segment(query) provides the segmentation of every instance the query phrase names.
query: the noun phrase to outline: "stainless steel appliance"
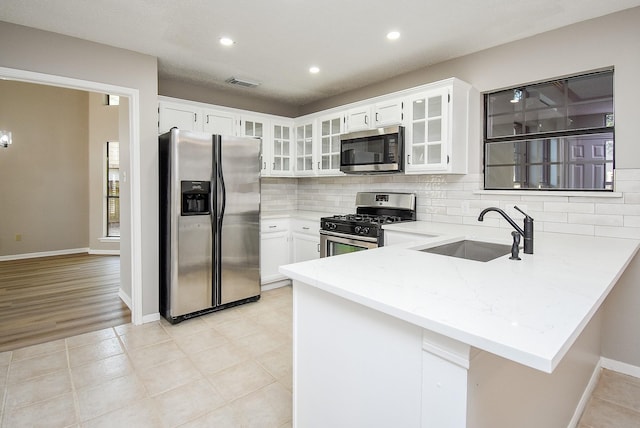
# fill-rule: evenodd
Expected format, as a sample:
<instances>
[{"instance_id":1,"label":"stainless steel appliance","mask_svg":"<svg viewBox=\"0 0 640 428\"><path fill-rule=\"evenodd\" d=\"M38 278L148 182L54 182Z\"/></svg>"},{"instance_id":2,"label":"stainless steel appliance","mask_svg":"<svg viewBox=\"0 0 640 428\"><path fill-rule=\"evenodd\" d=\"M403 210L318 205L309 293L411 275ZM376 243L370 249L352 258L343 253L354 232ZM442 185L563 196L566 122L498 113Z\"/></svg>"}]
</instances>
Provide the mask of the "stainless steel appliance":
<instances>
[{"instance_id":1,"label":"stainless steel appliance","mask_svg":"<svg viewBox=\"0 0 640 428\"><path fill-rule=\"evenodd\" d=\"M381 128L340 135L341 146L340 171L347 173L390 173L403 171L404 126L394 126L386 128Z\"/></svg>"},{"instance_id":2,"label":"stainless steel appliance","mask_svg":"<svg viewBox=\"0 0 640 428\"><path fill-rule=\"evenodd\" d=\"M240 138L189 132L174 128L169 132L159 136L160 279L160 309L163 316L172 323L216 310L246 302L258 300L260 296L259 253L260 184L259 177L260 139Z\"/></svg>"},{"instance_id":3,"label":"stainless steel appliance","mask_svg":"<svg viewBox=\"0 0 640 428\"><path fill-rule=\"evenodd\" d=\"M325 257L338 255L383 246L384 240L382 225L390 223L416 220L416 198L414 194L408 193L359 192L356 196L356 214L340 215L321 218L320 243L320 256Z\"/></svg>"}]
</instances>

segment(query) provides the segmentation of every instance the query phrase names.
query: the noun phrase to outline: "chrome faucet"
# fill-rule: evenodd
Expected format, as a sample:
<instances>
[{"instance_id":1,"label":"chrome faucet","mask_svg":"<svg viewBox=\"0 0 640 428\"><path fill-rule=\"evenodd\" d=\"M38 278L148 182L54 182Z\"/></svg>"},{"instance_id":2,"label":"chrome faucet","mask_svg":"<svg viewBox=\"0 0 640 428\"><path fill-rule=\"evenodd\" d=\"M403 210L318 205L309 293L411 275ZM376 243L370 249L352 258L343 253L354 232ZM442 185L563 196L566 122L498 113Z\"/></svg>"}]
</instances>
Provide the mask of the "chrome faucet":
<instances>
[{"instance_id":1,"label":"chrome faucet","mask_svg":"<svg viewBox=\"0 0 640 428\"><path fill-rule=\"evenodd\" d=\"M499 208L494 207L490 207L483 210L478 217L478 221L483 221L484 215L490 211L495 211L502 215L507 222L524 238L524 254L533 254L533 246L534 230L533 219L516 206L513 207L525 216L524 221L524 230L517 225L514 220L507 215L504 211Z\"/></svg>"}]
</instances>

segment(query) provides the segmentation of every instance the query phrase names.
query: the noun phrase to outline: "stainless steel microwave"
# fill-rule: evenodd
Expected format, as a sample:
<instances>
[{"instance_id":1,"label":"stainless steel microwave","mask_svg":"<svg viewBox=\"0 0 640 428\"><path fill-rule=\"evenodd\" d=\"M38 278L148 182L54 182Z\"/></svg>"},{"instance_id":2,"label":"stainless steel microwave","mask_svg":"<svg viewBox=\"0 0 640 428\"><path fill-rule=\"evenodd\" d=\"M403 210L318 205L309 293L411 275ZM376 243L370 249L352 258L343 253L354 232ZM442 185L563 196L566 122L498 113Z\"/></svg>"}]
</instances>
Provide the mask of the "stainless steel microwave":
<instances>
[{"instance_id":1,"label":"stainless steel microwave","mask_svg":"<svg viewBox=\"0 0 640 428\"><path fill-rule=\"evenodd\" d=\"M340 135L341 148L340 153L340 170L345 173L357 174L362 173L390 173L403 171L404 126L394 126L345 134Z\"/></svg>"}]
</instances>

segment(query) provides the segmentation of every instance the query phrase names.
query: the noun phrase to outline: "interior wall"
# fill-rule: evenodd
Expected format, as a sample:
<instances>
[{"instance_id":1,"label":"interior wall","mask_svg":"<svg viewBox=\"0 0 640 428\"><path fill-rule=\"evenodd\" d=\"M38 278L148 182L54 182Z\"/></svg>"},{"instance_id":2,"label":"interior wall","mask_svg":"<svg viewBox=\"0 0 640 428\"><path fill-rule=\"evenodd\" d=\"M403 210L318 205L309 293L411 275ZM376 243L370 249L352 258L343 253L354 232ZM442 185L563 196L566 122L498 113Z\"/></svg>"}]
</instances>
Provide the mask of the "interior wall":
<instances>
[{"instance_id":1,"label":"interior wall","mask_svg":"<svg viewBox=\"0 0 640 428\"><path fill-rule=\"evenodd\" d=\"M132 268L142 279L142 315L158 315L158 208L157 101L157 59L151 56L70 37L4 22L0 22L0 66L16 69L101 83L138 90L140 105L131 107L139 110L140 164L140 200L136 202L140 205L143 222L139 231L142 243L140 266L131 266L131 233L121 238L121 269L122 287L131 290ZM121 228L131 231L131 212L128 204L121 206ZM128 193L130 184L128 179L122 183L121 193Z\"/></svg>"},{"instance_id":2,"label":"interior wall","mask_svg":"<svg viewBox=\"0 0 640 428\"><path fill-rule=\"evenodd\" d=\"M105 155L107 142L119 142L119 106L106 106L106 95L99 93L89 93L89 185L90 189L89 212L89 248L92 253L114 253L119 251L119 242L105 242L105 220L104 216L105 210L105 180L106 172Z\"/></svg>"},{"instance_id":3,"label":"interior wall","mask_svg":"<svg viewBox=\"0 0 640 428\"><path fill-rule=\"evenodd\" d=\"M12 131L13 144L5 149L0 149L0 246L0 256L11 256L60 251L87 249L89 241L89 227L88 144L88 96L87 92L19 82L0 80L0 129Z\"/></svg>"},{"instance_id":4,"label":"interior wall","mask_svg":"<svg viewBox=\"0 0 640 428\"><path fill-rule=\"evenodd\" d=\"M285 103L267 99L256 98L250 94L251 89L245 88L232 88L228 91L214 89L168 79L164 79L160 78L158 82L158 89L159 95L181 99L240 109L292 118L298 116L299 107Z\"/></svg>"}]
</instances>

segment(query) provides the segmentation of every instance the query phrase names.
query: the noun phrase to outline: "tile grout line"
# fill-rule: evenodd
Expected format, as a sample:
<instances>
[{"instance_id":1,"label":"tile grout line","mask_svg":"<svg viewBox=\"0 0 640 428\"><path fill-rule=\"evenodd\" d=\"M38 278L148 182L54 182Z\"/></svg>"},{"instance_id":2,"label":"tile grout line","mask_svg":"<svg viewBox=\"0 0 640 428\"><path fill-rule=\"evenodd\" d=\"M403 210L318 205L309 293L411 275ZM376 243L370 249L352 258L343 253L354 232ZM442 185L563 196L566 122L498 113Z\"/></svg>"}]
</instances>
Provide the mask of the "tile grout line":
<instances>
[{"instance_id":1,"label":"tile grout line","mask_svg":"<svg viewBox=\"0 0 640 428\"><path fill-rule=\"evenodd\" d=\"M65 351L67 359L67 367L68 373L70 380L72 394L74 403L74 407L76 424L79 425L81 422L81 418L80 409L77 392L71 369L69 349L67 338L65 338Z\"/></svg>"},{"instance_id":2,"label":"tile grout line","mask_svg":"<svg viewBox=\"0 0 640 428\"><path fill-rule=\"evenodd\" d=\"M13 361L13 357L14 355L13 351L7 351L11 353L10 354L9 362L7 368L7 372L5 376L4 391L2 402L0 410L1 410L0 417L0 427L5 427L6 411L6 406L7 394L9 383L9 375Z\"/></svg>"}]
</instances>

